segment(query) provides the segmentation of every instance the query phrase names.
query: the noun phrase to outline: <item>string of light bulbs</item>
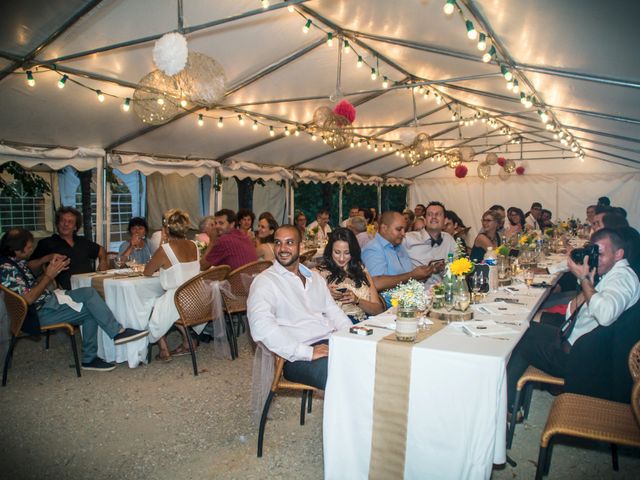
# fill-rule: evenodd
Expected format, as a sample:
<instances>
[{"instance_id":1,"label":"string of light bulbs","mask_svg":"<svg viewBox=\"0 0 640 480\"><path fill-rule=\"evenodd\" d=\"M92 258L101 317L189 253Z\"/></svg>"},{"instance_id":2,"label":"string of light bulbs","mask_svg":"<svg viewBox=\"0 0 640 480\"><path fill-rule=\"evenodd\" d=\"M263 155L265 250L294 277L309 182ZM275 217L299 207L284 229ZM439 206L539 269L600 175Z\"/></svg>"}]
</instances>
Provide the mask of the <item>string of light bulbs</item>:
<instances>
[{"instance_id":1,"label":"string of light bulbs","mask_svg":"<svg viewBox=\"0 0 640 480\"><path fill-rule=\"evenodd\" d=\"M443 10L446 15L450 15L457 11L465 25L467 37L473 41L477 41L477 49L482 52L482 59L485 64L494 60L499 67L500 71L506 82L506 89L519 96L520 101L527 109L536 108L541 121L545 125L545 129L553 133L554 139L559 140L565 146L569 146L576 156L583 162L585 155L584 150L568 131L553 119L554 115L543 102L539 101L533 93L526 93L523 89L525 82L515 77L520 74L514 69L510 68L505 60L499 58L495 43L488 34L476 30L474 24L467 16L456 0L446 0Z\"/></svg>"}]
</instances>

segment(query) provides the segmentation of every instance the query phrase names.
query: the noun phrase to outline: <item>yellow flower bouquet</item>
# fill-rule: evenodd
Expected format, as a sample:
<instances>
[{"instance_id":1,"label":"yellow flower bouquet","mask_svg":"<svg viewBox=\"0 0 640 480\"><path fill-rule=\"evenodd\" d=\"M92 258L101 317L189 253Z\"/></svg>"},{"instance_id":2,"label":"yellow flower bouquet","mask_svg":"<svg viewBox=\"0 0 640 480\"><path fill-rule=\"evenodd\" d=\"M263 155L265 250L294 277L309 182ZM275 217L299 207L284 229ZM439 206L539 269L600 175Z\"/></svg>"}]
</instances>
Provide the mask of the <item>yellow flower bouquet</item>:
<instances>
[{"instance_id":1,"label":"yellow flower bouquet","mask_svg":"<svg viewBox=\"0 0 640 480\"><path fill-rule=\"evenodd\" d=\"M470 274L474 270L474 265L469 259L465 257L461 257L450 264L450 270L453 275L460 277Z\"/></svg>"}]
</instances>

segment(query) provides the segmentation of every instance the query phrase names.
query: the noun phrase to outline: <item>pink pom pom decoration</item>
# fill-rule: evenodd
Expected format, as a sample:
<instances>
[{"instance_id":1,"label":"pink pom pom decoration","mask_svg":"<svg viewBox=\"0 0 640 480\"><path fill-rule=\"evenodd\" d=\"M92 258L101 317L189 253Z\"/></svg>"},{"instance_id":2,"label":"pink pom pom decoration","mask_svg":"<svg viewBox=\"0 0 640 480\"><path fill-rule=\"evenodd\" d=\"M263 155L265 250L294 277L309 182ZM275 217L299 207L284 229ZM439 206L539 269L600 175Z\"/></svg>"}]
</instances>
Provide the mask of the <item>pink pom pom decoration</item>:
<instances>
[{"instance_id":1,"label":"pink pom pom decoration","mask_svg":"<svg viewBox=\"0 0 640 480\"><path fill-rule=\"evenodd\" d=\"M516 174L519 175L524 175L525 171L525 167L523 166L518 166L516 169Z\"/></svg>"},{"instance_id":2,"label":"pink pom pom decoration","mask_svg":"<svg viewBox=\"0 0 640 480\"><path fill-rule=\"evenodd\" d=\"M345 117L350 123L354 123L356 116L356 110L354 106L350 102L346 100L342 100L334 107L333 112L338 115Z\"/></svg>"},{"instance_id":3,"label":"pink pom pom decoration","mask_svg":"<svg viewBox=\"0 0 640 480\"><path fill-rule=\"evenodd\" d=\"M465 165L461 164L455 168L455 173L456 177L460 178L464 178L467 174L468 173L468 169Z\"/></svg>"},{"instance_id":4,"label":"pink pom pom decoration","mask_svg":"<svg viewBox=\"0 0 640 480\"><path fill-rule=\"evenodd\" d=\"M498 157L497 162L500 167L504 167L506 160L504 157Z\"/></svg>"}]
</instances>

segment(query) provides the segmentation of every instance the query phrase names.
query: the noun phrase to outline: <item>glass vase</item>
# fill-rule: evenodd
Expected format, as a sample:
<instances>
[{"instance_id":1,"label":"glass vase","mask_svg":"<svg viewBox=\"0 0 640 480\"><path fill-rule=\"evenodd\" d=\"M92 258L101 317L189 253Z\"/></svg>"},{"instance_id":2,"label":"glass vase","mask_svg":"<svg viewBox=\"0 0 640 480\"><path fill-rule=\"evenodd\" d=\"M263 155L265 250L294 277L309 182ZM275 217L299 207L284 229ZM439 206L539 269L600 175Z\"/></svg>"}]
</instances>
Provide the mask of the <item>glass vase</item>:
<instances>
[{"instance_id":1,"label":"glass vase","mask_svg":"<svg viewBox=\"0 0 640 480\"><path fill-rule=\"evenodd\" d=\"M471 298L470 295L466 280L463 276L456 278L455 293L455 306L456 310L463 312L467 310L469 306Z\"/></svg>"},{"instance_id":2,"label":"glass vase","mask_svg":"<svg viewBox=\"0 0 640 480\"><path fill-rule=\"evenodd\" d=\"M405 306L399 305L397 309L396 328L395 334L398 341L413 342L416 340L418 325L417 307L413 306Z\"/></svg>"}]
</instances>

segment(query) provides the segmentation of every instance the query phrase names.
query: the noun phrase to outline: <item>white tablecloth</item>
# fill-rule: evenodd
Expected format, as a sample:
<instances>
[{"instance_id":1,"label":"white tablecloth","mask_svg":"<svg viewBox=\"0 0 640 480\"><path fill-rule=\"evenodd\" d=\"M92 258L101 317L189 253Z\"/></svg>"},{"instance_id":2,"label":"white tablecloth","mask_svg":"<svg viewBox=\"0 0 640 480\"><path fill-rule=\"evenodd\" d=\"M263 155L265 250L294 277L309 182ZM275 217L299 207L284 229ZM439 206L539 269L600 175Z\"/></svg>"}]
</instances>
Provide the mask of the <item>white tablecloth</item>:
<instances>
[{"instance_id":1,"label":"white tablecloth","mask_svg":"<svg viewBox=\"0 0 640 480\"><path fill-rule=\"evenodd\" d=\"M105 301L120 324L124 327L139 329L146 329L155 300L164 293L159 277L141 277L110 278L104 280ZM146 363L148 341L146 337L123 345L115 346L112 339L107 336L102 329L98 329L98 356L109 362L127 362L131 368L137 367L141 361ZM71 276L71 288L90 287L95 274L80 274Z\"/></svg>"},{"instance_id":2,"label":"white tablecloth","mask_svg":"<svg viewBox=\"0 0 640 480\"><path fill-rule=\"evenodd\" d=\"M514 295L502 290L486 299L491 302L495 297L512 297L525 304L529 313L517 315L476 315L477 319L494 319L514 329L512 334L498 335L503 339L468 336L454 323L418 344L412 350L410 390L404 479L489 479L493 463L504 463L506 459L506 365L513 349L528 327L528 321L546 296L547 290L519 286L521 293ZM330 341L329 370L324 409L324 457L325 479L368 479L371 450L374 384L377 342L391 331L375 328L372 336L363 337L350 334L347 329L334 334Z\"/></svg>"}]
</instances>

